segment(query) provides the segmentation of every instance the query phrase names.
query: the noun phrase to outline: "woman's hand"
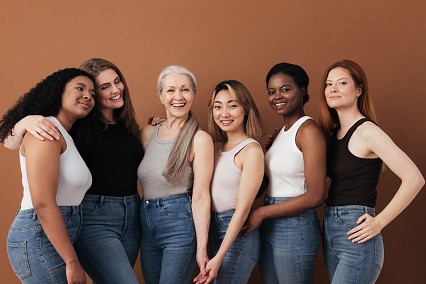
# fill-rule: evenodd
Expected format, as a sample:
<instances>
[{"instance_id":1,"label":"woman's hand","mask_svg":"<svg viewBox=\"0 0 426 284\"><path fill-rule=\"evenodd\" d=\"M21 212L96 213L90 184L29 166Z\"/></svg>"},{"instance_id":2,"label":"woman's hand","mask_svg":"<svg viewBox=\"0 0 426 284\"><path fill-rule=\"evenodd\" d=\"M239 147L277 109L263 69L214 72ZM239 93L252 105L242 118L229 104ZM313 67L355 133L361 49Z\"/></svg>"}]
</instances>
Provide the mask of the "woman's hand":
<instances>
[{"instance_id":1,"label":"woman's hand","mask_svg":"<svg viewBox=\"0 0 426 284\"><path fill-rule=\"evenodd\" d=\"M216 256L213 258L207 263L206 268L206 274L202 276L201 272L195 279L194 277L194 282L198 284L205 284L210 283L217 277L218 271L221 265L222 261Z\"/></svg>"},{"instance_id":2,"label":"woman's hand","mask_svg":"<svg viewBox=\"0 0 426 284\"><path fill-rule=\"evenodd\" d=\"M260 226L264 219L263 214L261 214L261 211L260 211L262 207L259 207L259 208L255 210L250 214L245 223L242 229L243 235L245 236L247 235L255 229Z\"/></svg>"},{"instance_id":3,"label":"woman's hand","mask_svg":"<svg viewBox=\"0 0 426 284\"><path fill-rule=\"evenodd\" d=\"M267 137L264 143L264 147L266 151L270 148L273 142L279 133L281 131L278 129L276 127L273 133L273 134L267 136Z\"/></svg>"},{"instance_id":4,"label":"woman's hand","mask_svg":"<svg viewBox=\"0 0 426 284\"><path fill-rule=\"evenodd\" d=\"M154 126L155 126L165 121L166 119L166 118L159 116L150 116L148 119L148 124Z\"/></svg>"},{"instance_id":5,"label":"woman's hand","mask_svg":"<svg viewBox=\"0 0 426 284\"><path fill-rule=\"evenodd\" d=\"M80 264L78 262L76 263L67 264L66 267L66 274L67 280L69 284L86 284L86 275Z\"/></svg>"},{"instance_id":6,"label":"woman's hand","mask_svg":"<svg viewBox=\"0 0 426 284\"><path fill-rule=\"evenodd\" d=\"M363 214L357 221L358 226L357 226L351 230L346 233L350 236L347 238L353 242L359 243L363 243L371 239L378 234L379 234L383 227L383 226L380 222L380 221L377 217L373 217L368 214Z\"/></svg>"},{"instance_id":7,"label":"woman's hand","mask_svg":"<svg viewBox=\"0 0 426 284\"><path fill-rule=\"evenodd\" d=\"M60 133L56 125L49 119L39 115L31 115L27 116L21 120L23 128L28 132L38 139L42 141L46 139L49 140L55 140L53 139L60 140Z\"/></svg>"}]
</instances>

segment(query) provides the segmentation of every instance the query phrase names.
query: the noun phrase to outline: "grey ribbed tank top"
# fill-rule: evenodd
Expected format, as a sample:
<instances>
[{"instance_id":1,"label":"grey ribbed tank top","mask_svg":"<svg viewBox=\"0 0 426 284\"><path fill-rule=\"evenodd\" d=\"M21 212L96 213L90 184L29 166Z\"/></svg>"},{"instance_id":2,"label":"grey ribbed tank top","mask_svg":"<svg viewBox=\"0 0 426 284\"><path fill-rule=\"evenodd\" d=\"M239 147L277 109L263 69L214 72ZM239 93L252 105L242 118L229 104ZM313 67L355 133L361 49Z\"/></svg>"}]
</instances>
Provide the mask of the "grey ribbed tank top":
<instances>
[{"instance_id":1,"label":"grey ribbed tank top","mask_svg":"<svg viewBox=\"0 0 426 284\"><path fill-rule=\"evenodd\" d=\"M180 181L173 183L166 180L162 173L167 164L168 159L175 142L175 140L160 140L158 137L158 132L160 125L157 125L154 130L152 135L147 144L145 149L145 153L143 159L138 168L137 174L142 186L144 193L144 198L148 199L168 197L171 196L184 193L188 193L192 191L193 183L193 175L192 164L188 162L187 169L183 177Z\"/></svg>"}]
</instances>

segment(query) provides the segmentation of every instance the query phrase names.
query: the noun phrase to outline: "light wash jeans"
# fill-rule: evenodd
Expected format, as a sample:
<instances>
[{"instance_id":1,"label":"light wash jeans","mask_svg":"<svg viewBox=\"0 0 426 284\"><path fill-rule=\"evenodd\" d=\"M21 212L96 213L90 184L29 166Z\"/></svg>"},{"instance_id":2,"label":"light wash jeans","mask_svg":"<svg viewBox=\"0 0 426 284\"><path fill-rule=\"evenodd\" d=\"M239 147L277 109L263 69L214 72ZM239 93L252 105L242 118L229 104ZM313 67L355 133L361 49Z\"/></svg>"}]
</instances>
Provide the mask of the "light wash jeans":
<instances>
[{"instance_id":1,"label":"light wash jeans","mask_svg":"<svg viewBox=\"0 0 426 284\"><path fill-rule=\"evenodd\" d=\"M83 267L93 281L97 283L139 283L133 271L139 249L140 235L139 208L140 199L137 194L124 197L117 197L87 194L82 201L83 221L80 234L75 244L75 247L80 261Z\"/></svg>"},{"instance_id":2,"label":"light wash jeans","mask_svg":"<svg viewBox=\"0 0 426 284\"><path fill-rule=\"evenodd\" d=\"M141 235L141 261L144 280L147 284L189 283L195 266L196 243L196 239L191 207L191 197L187 194L179 194L173 196L157 199L143 199L141 205L140 211L142 232Z\"/></svg>"},{"instance_id":3,"label":"light wash jeans","mask_svg":"<svg viewBox=\"0 0 426 284\"><path fill-rule=\"evenodd\" d=\"M261 244L260 239L260 229L255 229L245 237L240 233L229 249L225 256L218 272L218 274L213 283L234 284L240 284L247 283L254 268L260 256L260 248ZM209 255L210 259L216 255L225 236L226 232L235 210L228 210L230 211L218 212L212 212L211 219L209 237Z\"/></svg>"},{"instance_id":4,"label":"light wash jeans","mask_svg":"<svg viewBox=\"0 0 426 284\"><path fill-rule=\"evenodd\" d=\"M319 221L315 209L311 209L294 216L267 219L262 223L262 249L260 261L260 268L263 281L267 284L276 283L284 283L288 284L299 283L312 283L317 251L320 245L321 234ZM265 206L282 202L291 198L273 197L265 197Z\"/></svg>"},{"instance_id":5,"label":"light wash jeans","mask_svg":"<svg viewBox=\"0 0 426 284\"><path fill-rule=\"evenodd\" d=\"M324 258L330 282L335 284L340 283L357 283L361 284L375 283L382 269L384 258L384 250L382 238L380 234L362 244L354 243L348 239L347 232L357 226L357 222L358 218L366 213L375 217L375 212L374 208L357 205L351 205L349 206L326 206L324 212L323 245Z\"/></svg>"},{"instance_id":6,"label":"light wash jeans","mask_svg":"<svg viewBox=\"0 0 426 284\"><path fill-rule=\"evenodd\" d=\"M37 215L34 209L19 210L9 230L7 238L7 251L9 260L15 273L23 283L67 283L66 274L66 265L49 240L44 231L40 223ZM79 233L81 224L81 206L62 206L59 207L63 217L70 240L74 243Z\"/></svg>"}]
</instances>

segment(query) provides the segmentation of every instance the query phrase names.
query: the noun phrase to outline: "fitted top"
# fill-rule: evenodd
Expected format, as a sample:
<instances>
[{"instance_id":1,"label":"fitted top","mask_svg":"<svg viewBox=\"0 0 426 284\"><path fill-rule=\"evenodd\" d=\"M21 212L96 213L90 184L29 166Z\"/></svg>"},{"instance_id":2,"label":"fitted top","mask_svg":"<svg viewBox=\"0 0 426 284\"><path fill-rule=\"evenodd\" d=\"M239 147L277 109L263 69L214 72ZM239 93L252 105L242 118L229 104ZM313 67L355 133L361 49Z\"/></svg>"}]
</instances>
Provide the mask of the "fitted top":
<instances>
[{"instance_id":1,"label":"fitted top","mask_svg":"<svg viewBox=\"0 0 426 284\"><path fill-rule=\"evenodd\" d=\"M93 182L91 187L87 193L91 194L121 197L137 194L137 169L143 157L143 150L141 145L137 139L126 129L122 123L108 125L106 130L101 133L98 149L88 160L88 165L93 177Z\"/></svg>"},{"instance_id":2,"label":"fitted top","mask_svg":"<svg viewBox=\"0 0 426 284\"><path fill-rule=\"evenodd\" d=\"M188 161L185 173L181 179L176 182L169 182L162 174L167 164L169 156L176 140L160 140L158 137L158 131L161 124L156 126L145 148L145 154L143 159L139 166L137 173L144 192L144 198L148 199L157 198L162 198L184 193L188 193L192 191L193 183L193 173L192 164Z\"/></svg>"},{"instance_id":3,"label":"fitted top","mask_svg":"<svg viewBox=\"0 0 426 284\"><path fill-rule=\"evenodd\" d=\"M376 189L380 175L383 161L379 158L368 159L370 158L361 158L354 155L349 151L348 146L351 137L360 124L369 121L366 117L357 121L348 131L342 139L338 140L335 132L330 140L329 149L327 159L327 175L331 178L331 183L326 203L329 206L360 205L370 207L375 207L377 194Z\"/></svg>"},{"instance_id":4,"label":"fitted top","mask_svg":"<svg viewBox=\"0 0 426 284\"><path fill-rule=\"evenodd\" d=\"M235 209L239 190L241 175L242 171L235 165L235 156L246 146L251 143L258 143L255 139L249 138L240 143L230 151L223 152L221 147L215 152L214 167L214 171L211 184L212 211L219 212Z\"/></svg>"},{"instance_id":5,"label":"fitted top","mask_svg":"<svg viewBox=\"0 0 426 284\"><path fill-rule=\"evenodd\" d=\"M56 118L52 116L47 118L53 121L61 133L66 143L66 149L60 156L59 172L58 181L58 185L56 197L57 206L79 206L86 192L91 185L92 179L91 173L79 153L71 137L65 129ZM26 165L26 157L23 157L20 150L20 164L22 176L23 192L23 198L21 202L21 209L24 210L33 208L27 176Z\"/></svg>"},{"instance_id":6,"label":"fitted top","mask_svg":"<svg viewBox=\"0 0 426 284\"><path fill-rule=\"evenodd\" d=\"M304 170L304 165L303 154L296 145L296 136L300 127L306 120L311 119L309 116L304 116L299 119L287 130L283 127L275 139L272 145L265 155L265 171L269 178L269 184L267 192L268 196L275 197L294 197L302 194L306 192L306 188Z\"/></svg>"}]
</instances>

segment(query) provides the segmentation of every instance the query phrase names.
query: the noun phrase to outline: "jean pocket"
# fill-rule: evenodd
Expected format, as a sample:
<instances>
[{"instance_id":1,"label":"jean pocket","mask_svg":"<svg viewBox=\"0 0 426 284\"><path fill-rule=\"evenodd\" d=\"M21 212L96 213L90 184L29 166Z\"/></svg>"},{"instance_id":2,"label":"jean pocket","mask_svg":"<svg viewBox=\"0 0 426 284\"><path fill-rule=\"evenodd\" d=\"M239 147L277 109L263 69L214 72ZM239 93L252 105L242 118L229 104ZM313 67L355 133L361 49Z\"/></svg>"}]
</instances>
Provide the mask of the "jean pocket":
<instances>
[{"instance_id":1,"label":"jean pocket","mask_svg":"<svg viewBox=\"0 0 426 284\"><path fill-rule=\"evenodd\" d=\"M9 260L14 271L21 281L31 276L31 271L29 265L27 249L27 242L25 241L17 243L7 241L7 251Z\"/></svg>"},{"instance_id":2,"label":"jean pocket","mask_svg":"<svg viewBox=\"0 0 426 284\"><path fill-rule=\"evenodd\" d=\"M356 212L343 212L337 216L335 217L338 222L337 224L339 224L343 226L348 229L351 229L357 226L357 222L359 218L360 217L364 214L366 213L364 212L358 211Z\"/></svg>"},{"instance_id":3,"label":"jean pocket","mask_svg":"<svg viewBox=\"0 0 426 284\"><path fill-rule=\"evenodd\" d=\"M190 203L186 201L184 202L178 202L168 203L162 204L161 209L164 213L174 215L189 215L191 211Z\"/></svg>"},{"instance_id":4,"label":"jean pocket","mask_svg":"<svg viewBox=\"0 0 426 284\"><path fill-rule=\"evenodd\" d=\"M383 266L384 260L384 249L383 240L381 234L379 234L374 238L375 244L375 263L377 267L381 270Z\"/></svg>"},{"instance_id":5,"label":"jean pocket","mask_svg":"<svg viewBox=\"0 0 426 284\"><path fill-rule=\"evenodd\" d=\"M96 202L92 201L88 202L83 200L82 205L82 213L85 215L95 215L98 210L99 208L100 210L100 202L98 201Z\"/></svg>"}]
</instances>

